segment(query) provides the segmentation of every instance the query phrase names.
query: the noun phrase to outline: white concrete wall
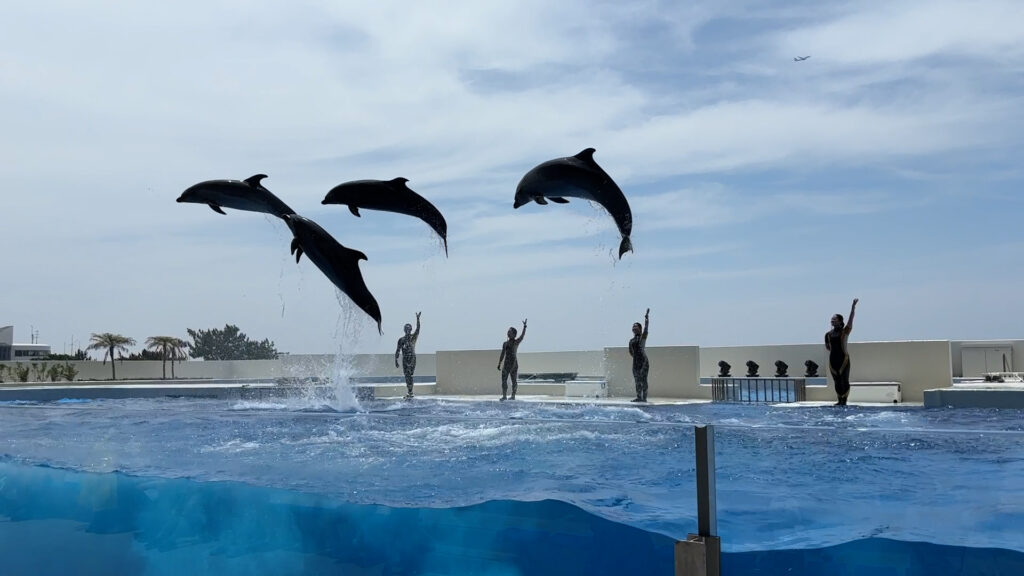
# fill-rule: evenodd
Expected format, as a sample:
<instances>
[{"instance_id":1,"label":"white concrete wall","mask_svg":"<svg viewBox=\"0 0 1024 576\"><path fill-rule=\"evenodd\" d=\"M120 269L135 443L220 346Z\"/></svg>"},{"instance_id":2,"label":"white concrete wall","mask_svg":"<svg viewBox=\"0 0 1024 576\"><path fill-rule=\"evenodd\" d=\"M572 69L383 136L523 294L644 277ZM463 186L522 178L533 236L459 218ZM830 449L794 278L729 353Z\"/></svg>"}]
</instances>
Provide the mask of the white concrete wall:
<instances>
[{"instance_id":1,"label":"white concrete wall","mask_svg":"<svg viewBox=\"0 0 1024 576\"><path fill-rule=\"evenodd\" d=\"M672 398L711 399L711 387L699 387L699 349L695 346L649 347L646 349L650 364L650 370L648 378L648 398ZM613 347L604 349L605 363L605 376L608 387L608 395L612 397L634 397L636 393L634 380L632 374L632 360L626 347Z\"/></svg>"},{"instance_id":2,"label":"white concrete wall","mask_svg":"<svg viewBox=\"0 0 1024 576\"><path fill-rule=\"evenodd\" d=\"M467 394L501 394L501 375L497 368L500 349L493 350L439 351L436 355L437 394L454 395ZM597 351L582 351L578 352L522 352L518 354L519 373L554 372L576 372L581 376L601 376L604 372L602 365L604 354Z\"/></svg>"},{"instance_id":3,"label":"white concrete wall","mask_svg":"<svg viewBox=\"0 0 1024 576\"><path fill-rule=\"evenodd\" d=\"M717 360L724 359L732 364L734 376L745 374L745 360L752 359L760 364L762 375L774 375L774 360L781 359L790 365L790 375L802 376L805 357L818 353L822 374L828 373L823 345L708 348L701 350L696 347L648 347L651 364L649 397L710 399L710 387L699 386L699 377L717 375ZM951 347L949 341L920 341L916 342L854 342L849 344L852 366L852 381L900 381L905 402L922 402L925 389L951 386L952 368ZM446 351L418 355L417 376L437 376L437 394L500 394L500 374L496 369L499 350L470 351ZM621 347L595 351L540 353L523 353L519 355L520 372L576 372L581 376L606 376L610 396L632 397L635 393L627 348ZM188 361L176 365L176 375L188 378L255 379L283 377L328 376L333 374L333 355L287 355L278 360L246 361ZM369 376L400 375L400 370L394 368L393 354L355 355L353 365L356 374ZM161 377L160 361L128 361L117 363L118 379L152 379ZM110 378L110 366L94 361L72 363L79 369L79 379L105 380ZM808 387L808 400L834 400L831 381L828 388ZM9 382L14 378L8 373L5 379ZM1023 348L1017 358L1024 359Z\"/></svg>"},{"instance_id":4,"label":"white concrete wall","mask_svg":"<svg viewBox=\"0 0 1024 576\"><path fill-rule=\"evenodd\" d=\"M788 364L788 374L792 377L802 377L806 369L804 364L808 359L818 363L818 376L824 376L827 371L827 354L823 338L821 344L806 344L763 346L710 347L700 349L700 376L705 377L717 376L719 372L718 362L723 360L731 365L731 375L736 378L747 374L746 362L750 359L759 365L759 377L773 377L776 371L775 362L780 360Z\"/></svg>"},{"instance_id":5,"label":"white concrete wall","mask_svg":"<svg viewBox=\"0 0 1024 576\"><path fill-rule=\"evenodd\" d=\"M335 367L335 355L285 355L280 357L282 374L287 377L328 377L334 375ZM402 368L395 368L394 354L358 354L344 358L337 369L344 369L353 375L364 376L402 376ZM417 354L416 376L436 376L436 359L434 354Z\"/></svg>"},{"instance_id":6,"label":"white concrete wall","mask_svg":"<svg viewBox=\"0 0 1024 576\"><path fill-rule=\"evenodd\" d=\"M256 360L252 361L191 361L175 363L174 370L175 376L179 378L252 379L265 378L275 378L281 376L280 363L276 360ZM116 365L117 380L158 379L162 376L161 361L119 361ZM112 372L110 362L105 363L98 361L69 361L79 371L76 380L110 380ZM51 365L64 363L62 360L35 363ZM167 362L167 377L171 378L171 365ZM14 379L8 370L5 380L9 382ZM4 362L9 366L15 366L17 362ZM29 362L22 362L22 366L29 366Z\"/></svg>"},{"instance_id":7,"label":"white concrete wall","mask_svg":"<svg viewBox=\"0 0 1024 576\"><path fill-rule=\"evenodd\" d=\"M900 382L904 402L923 402L925 389L950 387L952 383L951 362L949 341L871 342L852 342L847 345L851 361L851 382L876 382L895 381ZM829 388L807 388L808 400L835 400L834 383L829 375Z\"/></svg>"}]
</instances>

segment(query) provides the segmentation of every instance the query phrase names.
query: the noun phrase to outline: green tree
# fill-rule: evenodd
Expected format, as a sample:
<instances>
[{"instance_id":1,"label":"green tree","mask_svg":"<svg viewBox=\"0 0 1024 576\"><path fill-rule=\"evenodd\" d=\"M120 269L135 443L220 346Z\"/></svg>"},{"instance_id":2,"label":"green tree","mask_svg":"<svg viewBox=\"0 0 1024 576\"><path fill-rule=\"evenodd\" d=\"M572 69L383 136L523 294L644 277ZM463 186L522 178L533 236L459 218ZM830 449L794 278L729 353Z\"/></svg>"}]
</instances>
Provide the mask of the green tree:
<instances>
[{"instance_id":1,"label":"green tree","mask_svg":"<svg viewBox=\"0 0 1024 576\"><path fill-rule=\"evenodd\" d=\"M197 330L187 329L192 341L189 345L190 350L189 355L193 358L202 358L206 360L240 360L277 359L278 353L273 342L268 339L258 342L250 339L236 326L228 324L223 329Z\"/></svg>"},{"instance_id":2,"label":"green tree","mask_svg":"<svg viewBox=\"0 0 1024 576\"><path fill-rule=\"evenodd\" d=\"M146 339L146 348L159 354L162 361L163 379L166 379L166 364L168 359L171 359L172 379L175 378L174 371L174 361L184 358L184 351L190 344L178 338L170 336L153 336Z\"/></svg>"},{"instance_id":3,"label":"green tree","mask_svg":"<svg viewBox=\"0 0 1024 576\"><path fill-rule=\"evenodd\" d=\"M105 350L103 361L104 365L109 356L112 366L112 379L116 380L115 354L120 351L123 362L123 354L129 351L128 347L136 344L136 340L122 335L110 333L92 333L90 339L90 343L86 350Z\"/></svg>"}]
</instances>

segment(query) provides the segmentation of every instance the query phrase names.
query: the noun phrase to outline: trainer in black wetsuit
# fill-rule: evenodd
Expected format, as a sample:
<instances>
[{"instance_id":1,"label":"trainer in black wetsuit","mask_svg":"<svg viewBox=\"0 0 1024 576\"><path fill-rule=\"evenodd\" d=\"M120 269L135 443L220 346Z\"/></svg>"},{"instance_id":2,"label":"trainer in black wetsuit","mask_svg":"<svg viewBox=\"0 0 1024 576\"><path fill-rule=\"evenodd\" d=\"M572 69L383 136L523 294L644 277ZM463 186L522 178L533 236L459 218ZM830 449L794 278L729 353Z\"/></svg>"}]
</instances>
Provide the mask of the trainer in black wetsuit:
<instances>
[{"instance_id":1,"label":"trainer in black wetsuit","mask_svg":"<svg viewBox=\"0 0 1024 576\"><path fill-rule=\"evenodd\" d=\"M829 367L837 395L837 405L846 405L850 389L850 359L847 348L848 337L852 329L855 311L858 301L855 297L852 304L848 323L844 323L843 315L835 314L831 319L832 330L825 334L825 342L826 348L829 352Z\"/></svg>"},{"instance_id":2,"label":"trainer in black wetsuit","mask_svg":"<svg viewBox=\"0 0 1024 576\"><path fill-rule=\"evenodd\" d=\"M507 333L508 339L503 344L497 367L501 372L502 382L502 396L500 400L504 401L507 397L508 380L511 376L512 386L512 391L510 399L515 399L517 389L518 367L517 353L519 344L521 343L525 336L528 321L524 320L523 323L522 333L517 340L516 335L517 331L514 327L510 327Z\"/></svg>"},{"instance_id":3,"label":"trainer in black wetsuit","mask_svg":"<svg viewBox=\"0 0 1024 576\"><path fill-rule=\"evenodd\" d=\"M632 329L634 336L629 342L628 351L632 358L632 369L637 395L631 402L647 402L648 384L649 362L645 349L649 325L649 309L646 310L642 332L640 323L634 323Z\"/></svg>"},{"instance_id":4,"label":"trainer in black wetsuit","mask_svg":"<svg viewBox=\"0 0 1024 576\"><path fill-rule=\"evenodd\" d=\"M404 326L405 335L398 340L395 356L395 367L399 368L399 355L402 355L402 367L407 387L407 394L405 398L409 399L413 398L413 376L416 364L416 358L415 347L420 331L420 312L416 312L416 325L415 332L412 331L412 327L409 323Z\"/></svg>"}]
</instances>

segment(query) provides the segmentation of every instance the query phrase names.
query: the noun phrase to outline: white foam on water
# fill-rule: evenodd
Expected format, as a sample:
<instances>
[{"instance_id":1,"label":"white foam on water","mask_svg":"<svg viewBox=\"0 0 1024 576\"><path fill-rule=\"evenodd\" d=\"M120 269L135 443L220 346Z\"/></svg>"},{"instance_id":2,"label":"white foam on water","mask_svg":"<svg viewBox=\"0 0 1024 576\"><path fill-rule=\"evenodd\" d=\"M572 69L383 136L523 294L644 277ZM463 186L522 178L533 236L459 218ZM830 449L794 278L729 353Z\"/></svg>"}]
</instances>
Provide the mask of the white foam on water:
<instances>
[{"instance_id":1,"label":"white foam on water","mask_svg":"<svg viewBox=\"0 0 1024 576\"><path fill-rule=\"evenodd\" d=\"M292 407L288 403L284 402L254 401L243 400L235 403L231 408L233 410L237 410L241 411L248 410L286 410Z\"/></svg>"},{"instance_id":2,"label":"white foam on water","mask_svg":"<svg viewBox=\"0 0 1024 576\"><path fill-rule=\"evenodd\" d=\"M240 439L234 439L216 446L205 447L200 450L202 452L218 452L237 453L257 449L261 446L258 442L248 441L244 441Z\"/></svg>"}]
</instances>

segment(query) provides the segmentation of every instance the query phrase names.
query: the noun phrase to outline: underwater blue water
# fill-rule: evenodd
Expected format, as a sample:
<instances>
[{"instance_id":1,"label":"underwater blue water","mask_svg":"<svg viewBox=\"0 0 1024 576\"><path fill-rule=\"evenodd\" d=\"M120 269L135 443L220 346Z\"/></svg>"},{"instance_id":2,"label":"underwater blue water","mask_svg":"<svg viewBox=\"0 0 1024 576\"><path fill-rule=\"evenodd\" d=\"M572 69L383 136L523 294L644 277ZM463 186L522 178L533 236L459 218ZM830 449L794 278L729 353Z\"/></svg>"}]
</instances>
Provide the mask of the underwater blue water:
<instances>
[{"instance_id":1,"label":"underwater blue water","mask_svg":"<svg viewBox=\"0 0 1024 576\"><path fill-rule=\"evenodd\" d=\"M425 398L410 402L375 400L350 413L296 402L250 402L178 399L0 404L0 573L239 574L666 574L672 572L672 542L695 530L693 425L716 424L719 529L725 574L1024 574L1024 420L1022 411L719 405L635 406L447 401ZM54 541L71 552L54 555Z\"/></svg>"}]
</instances>

